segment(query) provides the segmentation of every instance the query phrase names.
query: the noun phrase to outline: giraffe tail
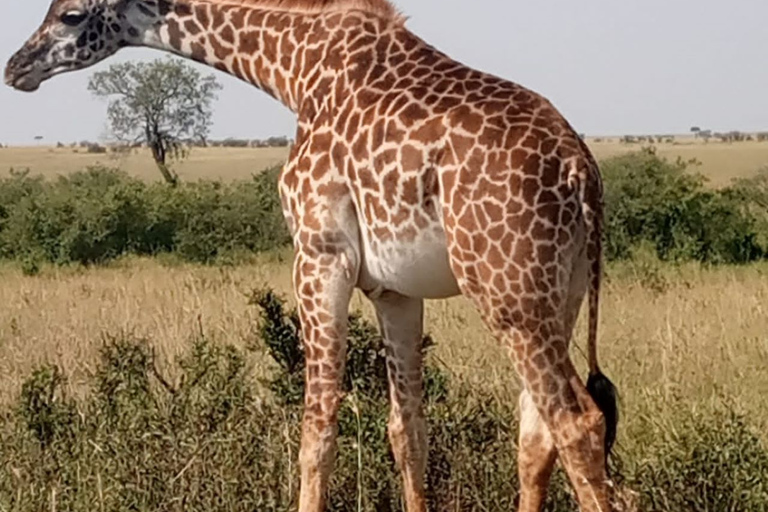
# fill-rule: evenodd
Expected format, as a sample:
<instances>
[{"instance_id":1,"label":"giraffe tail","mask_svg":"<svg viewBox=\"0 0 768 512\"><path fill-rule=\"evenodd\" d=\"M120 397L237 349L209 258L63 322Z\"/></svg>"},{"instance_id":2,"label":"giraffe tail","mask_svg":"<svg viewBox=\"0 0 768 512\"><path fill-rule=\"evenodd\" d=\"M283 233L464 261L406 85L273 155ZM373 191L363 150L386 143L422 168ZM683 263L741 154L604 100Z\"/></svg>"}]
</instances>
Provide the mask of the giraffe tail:
<instances>
[{"instance_id":1,"label":"giraffe tail","mask_svg":"<svg viewBox=\"0 0 768 512\"><path fill-rule=\"evenodd\" d=\"M617 401L617 390L613 383L603 374L599 367L597 353L599 299L602 275L602 229L603 213L602 200L602 185L597 164L590 159L586 176L582 176L582 208L586 225L587 255L589 259L588 270L588 352L589 374L587 382L587 390L605 418L605 454L607 459L615 441L619 416Z\"/></svg>"}]
</instances>

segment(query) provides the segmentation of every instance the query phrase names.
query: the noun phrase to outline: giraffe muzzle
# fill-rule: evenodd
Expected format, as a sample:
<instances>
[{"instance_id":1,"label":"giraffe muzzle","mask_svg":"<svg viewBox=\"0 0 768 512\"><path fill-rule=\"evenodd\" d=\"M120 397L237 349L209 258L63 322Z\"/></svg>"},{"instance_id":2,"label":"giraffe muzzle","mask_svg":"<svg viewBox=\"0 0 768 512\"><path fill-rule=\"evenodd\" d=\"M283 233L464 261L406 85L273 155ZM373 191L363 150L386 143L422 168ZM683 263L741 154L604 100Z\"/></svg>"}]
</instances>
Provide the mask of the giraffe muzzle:
<instances>
[{"instance_id":1,"label":"giraffe muzzle","mask_svg":"<svg viewBox=\"0 0 768 512\"><path fill-rule=\"evenodd\" d=\"M27 46L23 47L10 58L6 66L4 74L4 80L5 84L18 90L25 92L31 92L37 90L44 78L44 74L42 68L42 59L47 51L47 47L43 44L38 47L30 50Z\"/></svg>"}]
</instances>

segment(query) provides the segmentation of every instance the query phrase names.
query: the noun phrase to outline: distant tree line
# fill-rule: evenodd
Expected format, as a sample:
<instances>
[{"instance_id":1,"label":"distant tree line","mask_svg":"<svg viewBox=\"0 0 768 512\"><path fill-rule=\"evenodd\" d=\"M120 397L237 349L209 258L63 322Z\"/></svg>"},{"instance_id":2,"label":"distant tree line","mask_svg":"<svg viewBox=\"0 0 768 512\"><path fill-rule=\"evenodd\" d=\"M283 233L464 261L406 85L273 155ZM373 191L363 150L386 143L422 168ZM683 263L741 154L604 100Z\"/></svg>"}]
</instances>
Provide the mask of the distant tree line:
<instances>
[{"instance_id":1,"label":"distant tree line","mask_svg":"<svg viewBox=\"0 0 768 512\"><path fill-rule=\"evenodd\" d=\"M646 143L674 143L676 139L674 135L643 135L639 136L631 135L626 135L620 138L620 142L625 144Z\"/></svg>"},{"instance_id":2,"label":"distant tree line","mask_svg":"<svg viewBox=\"0 0 768 512\"><path fill-rule=\"evenodd\" d=\"M274 136L266 139L251 139L227 138L222 140L192 141L189 143L194 147L213 147L236 148L260 148L283 147L291 146L292 140L284 136Z\"/></svg>"}]
</instances>

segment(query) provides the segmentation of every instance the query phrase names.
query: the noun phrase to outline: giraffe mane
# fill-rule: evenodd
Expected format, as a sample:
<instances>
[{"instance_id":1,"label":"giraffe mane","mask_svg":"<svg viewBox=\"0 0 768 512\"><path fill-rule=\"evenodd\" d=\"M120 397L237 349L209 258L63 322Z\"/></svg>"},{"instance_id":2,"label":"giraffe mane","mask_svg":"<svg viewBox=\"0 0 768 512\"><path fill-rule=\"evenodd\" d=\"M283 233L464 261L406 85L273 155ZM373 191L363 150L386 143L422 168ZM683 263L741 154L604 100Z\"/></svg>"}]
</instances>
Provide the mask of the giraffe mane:
<instances>
[{"instance_id":1,"label":"giraffe mane","mask_svg":"<svg viewBox=\"0 0 768 512\"><path fill-rule=\"evenodd\" d=\"M318 14L328 12L341 12L355 10L366 12L394 22L398 24L404 24L407 18L388 0L203 0L212 3L247 5L264 9L311 14Z\"/></svg>"}]
</instances>

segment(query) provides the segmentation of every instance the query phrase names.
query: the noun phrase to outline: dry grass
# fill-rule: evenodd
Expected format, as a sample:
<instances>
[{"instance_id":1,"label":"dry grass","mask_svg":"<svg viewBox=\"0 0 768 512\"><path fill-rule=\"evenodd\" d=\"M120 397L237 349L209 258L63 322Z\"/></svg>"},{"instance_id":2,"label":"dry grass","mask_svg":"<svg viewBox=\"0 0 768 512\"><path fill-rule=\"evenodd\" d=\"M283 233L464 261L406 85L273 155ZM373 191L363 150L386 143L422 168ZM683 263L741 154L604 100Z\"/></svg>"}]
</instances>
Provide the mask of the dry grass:
<instances>
[{"instance_id":1,"label":"dry grass","mask_svg":"<svg viewBox=\"0 0 768 512\"><path fill-rule=\"evenodd\" d=\"M621 390L624 418L623 446L632 450L633 428L643 428L637 420L663 414L682 402L693 408L724 402L749 415L763 432L768 432L768 371L768 310L768 265L705 270L697 266L651 268L636 264L625 267L612 267L603 302L601 356L606 369ZM59 364L70 377L72 390L77 393L85 376L92 370L103 333L127 331L150 338L161 358L174 358L185 350L193 334L202 327L211 339L242 346L251 336L257 312L246 304L249 291L267 284L289 297L291 291L288 252L239 267L162 266L158 261L129 259L108 268L81 270L48 268L38 277L26 277L11 265L0 269L0 301L4 306L0 311L0 403L10 403L32 368L46 360ZM457 378L499 394L506 400L516 400L518 385L510 362L485 330L477 314L463 298L429 302L426 325L438 343L432 355ZM356 296L352 306L371 314L370 308L361 296ZM581 324L575 342L583 344L584 332ZM576 348L573 356L583 368L584 359ZM264 371L264 365L256 361L256 373Z\"/></svg>"},{"instance_id":2,"label":"dry grass","mask_svg":"<svg viewBox=\"0 0 768 512\"><path fill-rule=\"evenodd\" d=\"M148 152L143 150L126 155L98 155L86 153L84 149L78 149L76 153L70 148L27 147L0 148L0 177L11 168L30 168L32 172L50 177L80 170L89 165L100 164L122 168L132 175L151 181L161 179ZM669 158L697 159L702 165L695 169L708 177L715 186L727 185L732 178L749 176L768 165L768 143L750 142L727 144L719 142L704 143L690 138L678 138L677 143L656 145L659 154ZM256 172L284 161L288 153L287 148L245 148L239 149L208 148L193 150L189 158L178 165L178 174L185 180L196 180L202 178L212 178L225 180L244 179ZM618 136L597 142L593 139L587 140L598 158L602 159L640 149L640 144L629 145L620 143Z\"/></svg>"},{"instance_id":3,"label":"dry grass","mask_svg":"<svg viewBox=\"0 0 768 512\"><path fill-rule=\"evenodd\" d=\"M34 173L50 178L75 172L92 165L103 165L109 167L118 167L132 175L148 181L156 181L162 179L148 150L135 150L128 154L92 154L81 148L62 148L40 147L12 147L0 149L0 176L5 176L10 168L21 169L29 168ZM285 161L288 152L288 148L198 148L191 151L189 158L174 166L181 178L187 182L205 178L228 180L246 179L257 172Z\"/></svg>"},{"instance_id":4,"label":"dry grass","mask_svg":"<svg viewBox=\"0 0 768 512\"><path fill-rule=\"evenodd\" d=\"M749 177L762 168L768 167L768 143L755 141L735 143L725 143L717 141L711 141L707 143L691 138L682 138L678 137L674 143L654 144L659 155L673 160L679 157L687 161L694 159L702 164L691 169L699 172L707 177L712 185L718 187L728 185L733 178ZM587 141L599 160L639 149L642 144L620 144L618 136L597 142L593 139Z\"/></svg>"}]
</instances>

